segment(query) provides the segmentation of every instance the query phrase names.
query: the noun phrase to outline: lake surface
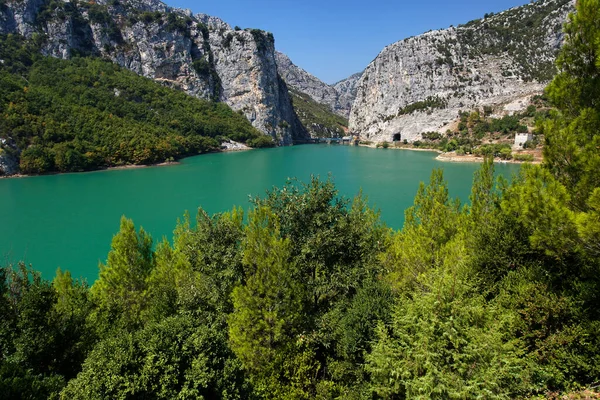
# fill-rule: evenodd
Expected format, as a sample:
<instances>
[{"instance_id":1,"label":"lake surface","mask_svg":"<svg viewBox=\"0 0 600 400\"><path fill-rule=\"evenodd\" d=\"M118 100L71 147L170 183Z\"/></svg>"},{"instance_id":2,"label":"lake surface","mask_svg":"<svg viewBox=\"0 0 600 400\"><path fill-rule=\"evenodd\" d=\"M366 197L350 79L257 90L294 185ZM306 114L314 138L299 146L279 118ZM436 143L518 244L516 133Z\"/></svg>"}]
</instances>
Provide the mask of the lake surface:
<instances>
[{"instance_id":1,"label":"lake surface","mask_svg":"<svg viewBox=\"0 0 600 400\"><path fill-rule=\"evenodd\" d=\"M452 196L468 202L474 171L479 168L479 164L438 162L435 153L334 145L305 145L282 148L202 155L185 159L179 164L169 166L32 177L0 180L0 265L23 260L42 272L43 278L52 279L57 267L71 271L74 277L83 277L92 283L98 276L98 262L106 260L112 236L119 230L120 216L125 215L151 234L157 243L164 235L170 240L178 218L188 209L193 217L199 205L211 214L229 210L235 205L249 209L248 197L261 195L274 186L282 186L289 176L308 182L312 174L326 178L330 172L341 195L353 197L362 189L372 206L381 210L381 217L388 226L398 229L402 227L405 209L412 204L420 181L427 182L433 168L442 168ZM496 165L496 171L508 177L520 168L516 165Z\"/></svg>"}]
</instances>

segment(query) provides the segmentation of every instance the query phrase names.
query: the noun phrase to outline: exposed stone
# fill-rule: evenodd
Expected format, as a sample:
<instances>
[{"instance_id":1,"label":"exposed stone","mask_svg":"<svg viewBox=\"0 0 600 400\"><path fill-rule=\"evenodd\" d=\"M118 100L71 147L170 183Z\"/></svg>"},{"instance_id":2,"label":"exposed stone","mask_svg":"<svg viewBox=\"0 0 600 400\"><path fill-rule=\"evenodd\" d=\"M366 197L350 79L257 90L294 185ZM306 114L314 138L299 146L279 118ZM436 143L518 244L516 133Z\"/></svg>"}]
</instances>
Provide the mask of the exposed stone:
<instances>
[{"instance_id":1,"label":"exposed stone","mask_svg":"<svg viewBox=\"0 0 600 400\"><path fill-rule=\"evenodd\" d=\"M456 118L459 111L489 106L501 106L537 93L541 93L554 72L553 63L562 41L562 26L569 11L573 10L574 0L542 0L455 28L433 31L395 43L385 48L367 68L358 82L357 95L350 114L350 130L369 140L377 142L390 141L399 133L402 140L414 141L421 138L421 133L428 131L443 131L448 123ZM506 32L512 32L512 36L506 41ZM529 27L530 21L537 21Z\"/></svg>"},{"instance_id":2,"label":"exposed stone","mask_svg":"<svg viewBox=\"0 0 600 400\"><path fill-rule=\"evenodd\" d=\"M18 173L19 167L17 162L13 155L9 152L2 148L4 140L0 138L0 176L7 175L13 175Z\"/></svg>"},{"instance_id":3,"label":"exposed stone","mask_svg":"<svg viewBox=\"0 0 600 400\"><path fill-rule=\"evenodd\" d=\"M222 143L221 144L221 149L227 151L236 151L247 150L251 149L251 148L244 144L230 140Z\"/></svg>"},{"instance_id":4,"label":"exposed stone","mask_svg":"<svg viewBox=\"0 0 600 400\"><path fill-rule=\"evenodd\" d=\"M218 100L226 103L235 110L240 110L256 128L271 136L280 144L291 144L294 138L308 136L294 113L286 86L277 73L272 35L257 30L237 31L221 20L204 14L192 15L191 11L172 8L157 0L121 0L117 3L101 0L94 3L79 3L68 11L48 8L49 3L43 0L9 0L0 12L0 33L17 33L31 39L36 35L43 37L42 53L56 57L68 58L76 54L90 54L102 56L141 75L200 98ZM178 23L169 25L168 13ZM92 7L96 7L96 16L91 16ZM99 9L103 18L96 17ZM43 10L44 18L38 18Z\"/></svg>"},{"instance_id":5,"label":"exposed stone","mask_svg":"<svg viewBox=\"0 0 600 400\"><path fill-rule=\"evenodd\" d=\"M356 93L353 85L361 74L356 74L349 78L339 82L333 86L325 83L303 69L294 64L287 55L279 52L275 53L279 73L288 86L308 95L317 102L326 105L335 113L347 119Z\"/></svg>"},{"instance_id":6,"label":"exposed stone","mask_svg":"<svg viewBox=\"0 0 600 400\"><path fill-rule=\"evenodd\" d=\"M344 116L347 118L349 117L350 111L355 100L357 92L357 86L361 76L362 76L363 72L362 72L351 75L351 76L336 83L333 86L336 90L338 94L337 107L345 112Z\"/></svg>"}]
</instances>

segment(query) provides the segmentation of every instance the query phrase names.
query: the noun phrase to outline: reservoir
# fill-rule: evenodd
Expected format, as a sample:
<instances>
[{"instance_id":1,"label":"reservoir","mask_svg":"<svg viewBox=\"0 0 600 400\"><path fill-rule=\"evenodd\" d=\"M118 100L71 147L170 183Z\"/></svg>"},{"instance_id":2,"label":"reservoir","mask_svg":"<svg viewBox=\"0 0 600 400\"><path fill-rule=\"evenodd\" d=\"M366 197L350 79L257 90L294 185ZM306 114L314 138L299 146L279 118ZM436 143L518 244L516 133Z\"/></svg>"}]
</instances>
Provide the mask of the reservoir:
<instances>
[{"instance_id":1,"label":"reservoir","mask_svg":"<svg viewBox=\"0 0 600 400\"><path fill-rule=\"evenodd\" d=\"M123 215L133 219L137 230L141 226L152 235L155 243L165 237L170 240L178 218L187 210L194 217L199 206L211 214L229 210L234 206L241 206L245 211L250 207L249 196L264 196L266 190L285 184L287 178L295 177L307 183L314 174L326 179L330 174L341 195L352 198L362 189L371 206L381 211L381 218L390 228L401 229L405 209L411 206L420 182L427 182L433 168L443 168L451 196L460 198L463 203L468 201L474 173L480 164L438 162L435 158L437 153L322 144L297 146L229 153L216 153L187 158L179 164L159 167L120 169L83 173L41 176L0 180L0 265L24 261L40 271L45 279L52 279L57 267L71 271L74 277L83 277L91 284L98 276L98 261L105 262L113 235L119 230L119 219ZM496 165L496 172L508 178L519 170L519 165Z\"/></svg>"}]
</instances>

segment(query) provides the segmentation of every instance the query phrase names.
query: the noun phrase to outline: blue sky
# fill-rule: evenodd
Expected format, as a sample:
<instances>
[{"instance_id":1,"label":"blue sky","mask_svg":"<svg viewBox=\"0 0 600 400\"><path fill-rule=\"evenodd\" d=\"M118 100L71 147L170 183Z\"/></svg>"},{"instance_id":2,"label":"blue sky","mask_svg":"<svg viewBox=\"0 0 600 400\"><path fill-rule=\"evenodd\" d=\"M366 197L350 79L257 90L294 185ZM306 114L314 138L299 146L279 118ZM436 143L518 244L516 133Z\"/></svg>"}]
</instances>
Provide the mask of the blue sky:
<instances>
[{"instance_id":1,"label":"blue sky","mask_svg":"<svg viewBox=\"0 0 600 400\"><path fill-rule=\"evenodd\" d=\"M385 46L399 40L422 33L431 29L438 29L460 24L478 18L489 12L496 12L527 3L527 0L422 0L400 1L374 0L251 0L217 0L200 2L188 0L162 0L171 6L190 9L195 13L204 13L219 17L231 25L246 28L258 28L274 33L276 49L287 54L294 63L327 83L333 83L365 68Z\"/></svg>"}]
</instances>

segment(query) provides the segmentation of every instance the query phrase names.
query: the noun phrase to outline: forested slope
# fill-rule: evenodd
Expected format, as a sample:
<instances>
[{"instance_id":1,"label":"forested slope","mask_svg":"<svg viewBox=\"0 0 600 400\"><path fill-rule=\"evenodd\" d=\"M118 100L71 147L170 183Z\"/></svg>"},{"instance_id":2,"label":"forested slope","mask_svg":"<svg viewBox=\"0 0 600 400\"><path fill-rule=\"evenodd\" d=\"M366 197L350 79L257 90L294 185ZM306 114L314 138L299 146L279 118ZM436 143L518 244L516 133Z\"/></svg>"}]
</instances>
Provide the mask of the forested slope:
<instances>
[{"instance_id":1,"label":"forested slope","mask_svg":"<svg viewBox=\"0 0 600 400\"><path fill-rule=\"evenodd\" d=\"M589 397L600 379L600 50L600 3L596 0L580 0L567 28L567 42L558 61L559 72L546 92L556 109L541 125L546 139L544 164L525 166L512 182L495 181L490 160L476 173L469 205L451 199L441 171L433 171L430 182L420 187L400 232L388 230L360 196L351 201L339 198L333 184L315 179L305 185L292 181L253 201L245 219L240 209L210 217L200 208L195 220L186 215L177 225L172 241L153 242L147 233L124 217L96 282L90 287L59 270L53 282L45 282L22 266L4 267L0 283L0 393L7 397L82 399L96 398L347 399L491 399L536 398L586 390Z\"/></svg>"},{"instance_id":2,"label":"forested slope","mask_svg":"<svg viewBox=\"0 0 600 400\"><path fill-rule=\"evenodd\" d=\"M141 77L110 62L96 58L76 58L65 60L42 56L35 44L26 41L19 35L0 36L0 112L0 137L3 141L2 149L19 160L21 173L30 173L80 171L127 164L148 164L219 149L221 136L253 144L262 136L243 116L231 110L227 105L194 98L174 89L167 88L149 79Z\"/></svg>"}]
</instances>

